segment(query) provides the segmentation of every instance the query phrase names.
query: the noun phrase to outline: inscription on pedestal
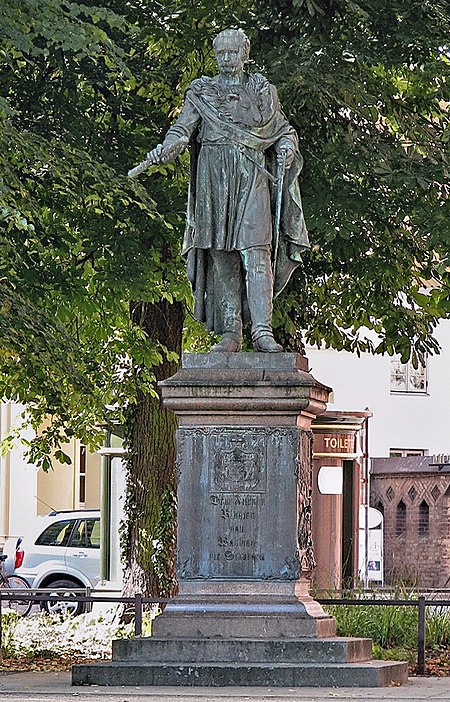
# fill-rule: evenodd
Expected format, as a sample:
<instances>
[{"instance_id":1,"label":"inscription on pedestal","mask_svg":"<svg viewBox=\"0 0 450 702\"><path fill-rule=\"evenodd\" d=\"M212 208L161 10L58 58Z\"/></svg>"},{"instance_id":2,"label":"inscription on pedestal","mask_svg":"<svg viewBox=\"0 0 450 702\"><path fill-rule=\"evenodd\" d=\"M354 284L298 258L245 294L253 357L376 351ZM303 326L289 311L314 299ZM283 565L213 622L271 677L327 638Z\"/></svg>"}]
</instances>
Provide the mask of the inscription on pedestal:
<instances>
[{"instance_id":1,"label":"inscription on pedestal","mask_svg":"<svg viewBox=\"0 0 450 702\"><path fill-rule=\"evenodd\" d=\"M240 494L212 493L210 497L210 502L213 528L217 528L217 549L214 553L210 553L210 559L214 561L264 561L264 553L260 552L259 533L259 522L266 506L266 499L258 494Z\"/></svg>"},{"instance_id":2,"label":"inscription on pedestal","mask_svg":"<svg viewBox=\"0 0 450 702\"><path fill-rule=\"evenodd\" d=\"M294 579L298 576L298 558L295 534L283 526L285 519L296 518L296 488L299 432L297 428L225 427L208 427L199 429L181 428L178 436L180 479L180 487L184 492L184 500L179 509L179 523L183 525L179 532L178 561L178 574L180 578L261 578Z\"/></svg>"}]
</instances>

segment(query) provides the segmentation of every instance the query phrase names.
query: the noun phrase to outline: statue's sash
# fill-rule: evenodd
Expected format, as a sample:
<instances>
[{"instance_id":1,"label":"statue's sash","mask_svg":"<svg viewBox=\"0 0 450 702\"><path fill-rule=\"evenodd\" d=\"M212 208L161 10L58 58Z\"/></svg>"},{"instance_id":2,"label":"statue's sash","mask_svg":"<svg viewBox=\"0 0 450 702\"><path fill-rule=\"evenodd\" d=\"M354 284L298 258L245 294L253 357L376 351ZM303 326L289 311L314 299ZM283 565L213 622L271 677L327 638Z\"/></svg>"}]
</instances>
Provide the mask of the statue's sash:
<instances>
[{"instance_id":1,"label":"statue's sash","mask_svg":"<svg viewBox=\"0 0 450 702\"><path fill-rule=\"evenodd\" d=\"M263 151L272 146L284 136L292 138L293 134L292 128L286 124L286 120L279 110L275 110L273 115L266 124L260 127L246 128L243 126L229 121L217 110L209 105L191 90L186 93L186 98L193 105L200 114L203 120L210 123L215 129L232 142L254 149Z\"/></svg>"}]
</instances>

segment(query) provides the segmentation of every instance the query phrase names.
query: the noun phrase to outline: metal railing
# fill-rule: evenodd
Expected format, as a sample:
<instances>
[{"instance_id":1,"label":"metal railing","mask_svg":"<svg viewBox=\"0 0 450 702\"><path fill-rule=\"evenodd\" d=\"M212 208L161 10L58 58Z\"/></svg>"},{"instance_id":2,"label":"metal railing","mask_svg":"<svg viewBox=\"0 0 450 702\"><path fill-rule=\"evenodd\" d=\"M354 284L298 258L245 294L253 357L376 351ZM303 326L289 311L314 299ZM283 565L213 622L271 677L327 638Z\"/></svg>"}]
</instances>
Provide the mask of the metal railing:
<instances>
[{"instance_id":1,"label":"metal railing","mask_svg":"<svg viewBox=\"0 0 450 702\"><path fill-rule=\"evenodd\" d=\"M143 618L144 605L164 605L170 603L173 599L144 597L141 593L126 597L120 596L107 596L97 593L93 594L89 588L71 590L73 595L55 595L55 589L29 589L25 590L0 588L0 658L3 639L2 618L2 600L13 600L37 603L45 601L50 602L68 601L73 603L75 594L77 601L87 603L91 606L95 603L103 603L132 605L132 609L134 613L134 633L136 637L142 636ZM417 675L424 675L425 671L426 649L426 607L450 607L450 599L444 600L426 599L425 595L419 595L417 599L364 599L340 598L330 599L316 598L321 605L344 606L391 606L418 607L417 658Z\"/></svg>"},{"instance_id":2,"label":"metal railing","mask_svg":"<svg viewBox=\"0 0 450 702\"><path fill-rule=\"evenodd\" d=\"M67 602L71 604L78 602L88 603L90 611L94 603L119 604L131 605L134 615L134 636L142 636L143 613L145 604L158 605L166 605L173 599L144 597L141 593L137 593L133 596L106 596L99 593L106 591L93 591L89 588L70 588L71 595L67 594L68 587L61 589L65 594L57 595L58 588L18 589L0 588L0 655L3 641L3 632L2 625L3 601L10 601L29 602L36 604L43 602Z\"/></svg>"},{"instance_id":3,"label":"metal railing","mask_svg":"<svg viewBox=\"0 0 450 702\"><path fill-rule=\"evenodd\" d=\"M450 607L450 600L427 600L424 595L419 595L416 600L406 599L401 600L399 599L346 599L342 598L336 599L328 599L316 598L321 605L335 605L340 606L344 605L359 606L397 606L418 607L418 612L417 652L417 671L418 675L424 675L425 671L426 631L426 608L431 606L436 607Z\"/></svg>"}]
</instances>

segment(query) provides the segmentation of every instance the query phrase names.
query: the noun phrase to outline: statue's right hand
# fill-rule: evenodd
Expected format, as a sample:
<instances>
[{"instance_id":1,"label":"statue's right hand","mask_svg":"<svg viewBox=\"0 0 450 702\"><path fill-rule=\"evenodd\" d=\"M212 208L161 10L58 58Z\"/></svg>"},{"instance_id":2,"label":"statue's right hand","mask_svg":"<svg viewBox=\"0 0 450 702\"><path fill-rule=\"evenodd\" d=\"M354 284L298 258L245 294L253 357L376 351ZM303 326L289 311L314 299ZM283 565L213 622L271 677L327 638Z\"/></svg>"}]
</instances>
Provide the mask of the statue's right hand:
<instances>
[{"instance_id":1,"label":"statue's right hand","mask_svg":"<svg viewBox=\"0 0 450 702\"><path fill-rule=\"evenodd\" d=\"M153 165L158 165L162 163L162 160L163 148L162 144L159 144L147 154L147 160Z\"/></svg>"}]
</instances>

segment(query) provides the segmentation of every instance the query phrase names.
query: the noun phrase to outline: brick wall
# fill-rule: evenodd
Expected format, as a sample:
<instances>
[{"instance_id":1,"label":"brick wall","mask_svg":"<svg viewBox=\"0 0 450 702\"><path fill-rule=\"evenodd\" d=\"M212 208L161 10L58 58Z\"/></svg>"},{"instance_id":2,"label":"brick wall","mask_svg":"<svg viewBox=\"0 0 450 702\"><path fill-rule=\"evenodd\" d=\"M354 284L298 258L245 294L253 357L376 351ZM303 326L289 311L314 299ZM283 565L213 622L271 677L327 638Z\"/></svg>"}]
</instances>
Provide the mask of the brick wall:
<instances>
[{"instance_id":1,"label":"brick wall","mask_svg":"<svg viewBox=\"0 0 450 702\"><path fill-rule=\"evenodd\" d=\"M435 473L404 475L393 474L371 475L371 505L384 513L384 555L385 583L390 584L396 579L423 587L450 587L450 477L448 473L440 474L437 470Z\"/></svg>"}]
</instances>

